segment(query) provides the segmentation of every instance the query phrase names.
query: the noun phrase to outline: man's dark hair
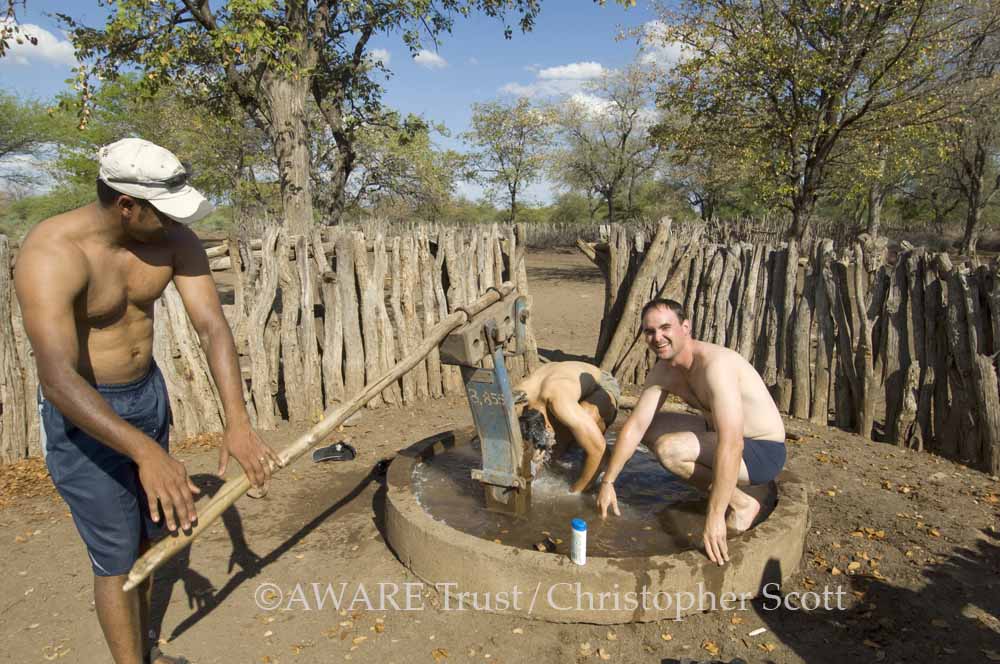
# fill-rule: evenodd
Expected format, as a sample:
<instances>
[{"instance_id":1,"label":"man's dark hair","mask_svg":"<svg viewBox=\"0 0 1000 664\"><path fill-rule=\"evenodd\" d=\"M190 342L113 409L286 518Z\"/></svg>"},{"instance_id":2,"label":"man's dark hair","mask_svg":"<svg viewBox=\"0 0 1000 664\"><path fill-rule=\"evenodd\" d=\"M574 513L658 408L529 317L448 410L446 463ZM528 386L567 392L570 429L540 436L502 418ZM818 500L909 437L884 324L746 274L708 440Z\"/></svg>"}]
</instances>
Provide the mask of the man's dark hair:
<instances>
[{"instance_id":1,"label":"man's dark hair","mask_svg":"<svg viewBox=\"0 0 1000 664\"><path fill-rule=\"evenodd\" d=\"M525 408L519 419L519 423L523 440L531 447L544 450L546 438L546 428L544 416L539 410L532 408Z\"/></svg>"},{"instance_id":2,"label":"man's dark hair","mask_svg":"<svg viewBox=\"0 0 1000 664\"><path fill-rule=\"evenodd\" d=\"M138 198L129 194L124 194L114 189L101 179L99 177L96 182L97 196L98 200L103 207L109 207L114 204L117 198L122 195L128 195L139 204L143 206L148 205L148 200Z\"/></svg>"},{"instance_id":3,"label":"man's dark hair","mask_svg":"<svg viewBox=\"0 0 1000 664\"><path fill-rule=\"evenodd\" d=\"M657 308L665 308L669 309L675 313L679 321L683 323L688 317L681 304L675 300L660 298L655 298L643 306L641 313L640 320L644 319L645 315L651 310Z\"/></svg>"}]
</instances>

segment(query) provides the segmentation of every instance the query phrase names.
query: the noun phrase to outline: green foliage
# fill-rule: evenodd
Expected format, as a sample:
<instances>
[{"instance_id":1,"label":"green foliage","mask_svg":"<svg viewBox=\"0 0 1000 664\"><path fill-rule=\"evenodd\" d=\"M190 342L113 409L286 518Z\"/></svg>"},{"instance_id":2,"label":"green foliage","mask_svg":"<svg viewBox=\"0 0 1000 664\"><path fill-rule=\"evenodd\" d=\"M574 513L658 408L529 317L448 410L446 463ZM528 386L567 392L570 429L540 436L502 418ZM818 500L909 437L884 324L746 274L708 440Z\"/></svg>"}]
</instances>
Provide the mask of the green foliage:
<instances>
[{"instance_id":1,"label":"green foliage","mask_svg":"<svg viewBox=\"0 0 1000 664\"><path fill-rule=\"evenodd\" d=\"M395 112L386 113L383 124L364 127L358 132L355 147L358 166L354 170L348 183L348 191L351 196L348 210L354 213L364 208L382 209L380 216L393 213L389 211L404 209L420 218L432 219L439 214L453 193L456 180L462 168L463 158L453 151L441 151L435 148L431 134L447 135L444 126L435 126L418 116L410 115L403 119ZM314 168L314 179L317 175L317 208L333 211L338 203L331 195L333 188L326 185L322 177L334 168Z\"/></svg>"},{"instance_id":2,"label":"green foliage","mask_svg":"<svg viewBox=\"0 0 1000 664\"><path fill-rule=\"evenodd\" d=\"M275 146L278 181L286 220L298 229L313 222L310 162L317 151L306 149L314 135L332 140L337 151L336 170L330 180L338 200L345 196L363 126L382 122L381 87L377 80L387 69L367 55L370 38L378 34L399 33L414 52L425 36L433 40L452 29L454 18L476 11L504 20L508 12L517 12L522 30L529 30L539 9L537 0L381 0L342 3L265 0L231 0L219 3L130 0L115 0L106 25L101 29L82 26L66 15L60 17L70 29L80 57L85 63L77 83L83 123L88 119L92 79L112 80L133 66L141 72L140 85L149 96L164 86L171 86L207 109L226 110L237 103ZM306 112L307 97L316 107L312 126Z\"/></svg>"},{"instance_id":3,"label":"green foliage","mask_svg":"<svg viewBox=\"0 0 1000 664\"><path fill-rule=\"evenodd\" d=\"M4 162L0 174L0 180L8 190L26 189L37 185L44 181L46 175L39 165L46 153L61 136L66 128L60 126L60 121L46 106L36 100L24 99L0 90L0 159Z\"/></svg>"},{"instance_id":4,"label":"green foliage","mask_svg":"<svg viewBox=\"0 0 1000 664\"><path fill-rule=\"evenodd\" d=\"M212 199L238 207L276 205L274 187L258 180L258 173L266 174L273 171L273 156L261 131L242 119L239 109L230 109L229 113L205 113L169 88L158 89L152 96L143 96L141 83L135 75L125 75L102 85L91 100L90 120L84 128L72 127L64 130L60 138L54 168L63 180L79 185L91 185L96 178L98 166L95 155L99 147L127 136L138 136L167 147L182 160L191 164L193 171L192 183ZM59 112L65 128L73 113L72 94L60 96Z\"/></svg>"},{"instance_id":5,"label":"green foliage","mask_svg":"<svg viewBox=\"0 0 1000 664\"><path fill-rule=\"evenodd\" d=\"M782 205L793 215L792 235L800 236L808 225L816 199L823 193L829 171L860 146L903 143L899 133L933 124L955 110L954 86L969 74L960 64L977 57L983 31L996 29L993 18L982 24L977 7L938 0L902 0L891 2L805 0L801 2L763 1L685 0L677 10L663 8L664 40L681 46L684 57L673 69L659 97L660 104L687 121L665 129L660 135L680 154L712 154L757 177L764 203ZM875 177L887 170L879 164Z\"/></svg>"},{"instance_id":6,"label":"green foliage","mask_svg":"<svg viewBox=\"0 0 1000 664\"><path fill-rule=\"evenodd\" d=\"M485 186L488 197L492 199L503 198L508 205L510 221L517 220L519 196L525 188L541 177L547 157L547 151L551 136L552 113L532 106L528 99L523 98L511 103L497 101L472 105L471 130L462 137L473 146L473 151L469 156L470 177Z\"/></svg>"},{"instance_id":7,"label":"green foliage","mask_svg":"<svg viewBox=\"0 0 1000 664\"><path fill-rule=\"evenodd\" d=\"M30 196L14 201L8 201L0 205L0 234L5 234L18 242L36 224L48 218L74 209L93 202L96 196L93 183L89 188L71 185L62 186L40 195Z\"/></svg>"},{"instance_id":8,"label":"green foliage","mask_svg":"<svg viewBox=\"0 0 1000 664\"><path fill-rule=\"evenodd\" d=\"M621 71L607 74L586 86L589 102L576 99L563 100L551 110L563 142L551 166L553 179L572 190L594 193L604 202L604 218L614 222L619 216L632 217L635 209L634 195L641 183L653 177L659 164L661 146L650 139L649 129L652 124L652 73L638 66L631 66Z\"/></svg>"}]
</instances>

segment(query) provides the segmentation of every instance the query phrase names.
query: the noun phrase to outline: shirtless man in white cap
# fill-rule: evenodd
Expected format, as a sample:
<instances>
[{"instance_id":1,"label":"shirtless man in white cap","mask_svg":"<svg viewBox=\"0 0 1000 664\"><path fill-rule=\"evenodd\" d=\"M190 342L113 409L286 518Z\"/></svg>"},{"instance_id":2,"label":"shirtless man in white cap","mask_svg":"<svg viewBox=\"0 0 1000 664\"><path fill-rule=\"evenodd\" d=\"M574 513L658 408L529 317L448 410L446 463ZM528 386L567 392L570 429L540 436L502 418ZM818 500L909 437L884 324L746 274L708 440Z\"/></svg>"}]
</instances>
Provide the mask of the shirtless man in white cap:
<instances>
[{"instance_id":1,"label":"shirtless man in white cap","mask_svg":"<svg viewBox=\"0 0 1000 664\"><path fill-rule=\"evenodd\" d=\"M609 508L619 514L614 482L641 440L656 454L664 468L709 494L703 542L709 559L722 566L728 560L727 525L736 532L745 531L755 523L772 494L771 482L786 462L785 433L782 418L760 375L739 353L724 347L691 338L691 326L680 304L671 300L653 300L643 307L641 333L657 358L634 410L622 427L599 490L598 506L605 517ZM659 411L670 392L678 396L702 413L702 417Z\"/></svg>"},{"instance_id":2,"label":"shirtless man in white cap","mask_svg":"<svg viewBox=\"0 0 1000 664\"><path fill-rule=\"evenodd\" d=\"M169 404L164 381L153 359L154 304L172 280L198 334L223 403L226 422L218 472L222 475L233 455L256 487L263 486L280 459L252 430L243 400L242 381L232 334L223 315L206 256L197 235L185 225L207 216L213 206L187 182L190 172L170 151L142 139L126 138L100 149L96 202L43 221L32 230L21 247L15 268L15 287L38 368L43 451L52 480L69 507L93 567L96 613L115 664L170 664L187 660L163 655L148 634L151 581L126 594L122 588L132 564L164 530L188 529L197 518L193 495L199 493L182 464L168 454Z\"/></svg>"}]
</instances>

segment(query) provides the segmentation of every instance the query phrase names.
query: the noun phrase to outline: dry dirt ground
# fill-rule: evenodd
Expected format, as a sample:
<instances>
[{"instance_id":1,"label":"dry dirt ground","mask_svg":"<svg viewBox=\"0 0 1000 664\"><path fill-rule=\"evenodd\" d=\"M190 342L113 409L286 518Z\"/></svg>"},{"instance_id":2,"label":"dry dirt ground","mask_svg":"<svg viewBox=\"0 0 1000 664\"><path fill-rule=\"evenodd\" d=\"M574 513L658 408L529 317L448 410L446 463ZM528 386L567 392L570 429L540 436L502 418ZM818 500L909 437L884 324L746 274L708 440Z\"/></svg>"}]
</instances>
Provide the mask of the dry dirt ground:
<instances>
[{"instance_id":1,"label":"dry dirt ground","mask_svg":"<svg viewBox=\"0 0 1000 664\"><path fill-rule=\"evenodd\" d=\"M265 500L242 500L185 554L159 573L154 602L154 620L167 652L183 654L195 662L506 662L657 662L688 658L777 662L979 662L1000 660L1000 535L997 479L942 458L863 441L849 434L790 420L790 468L810 481L811 523L801 572L783 589L786 598L757 601L745 611L700 613L679 621L609 626L552 624L487 612L445 610L438 592L426 586L408 610L366 610L362 599L350 611L290 600L297 584L346 584L345 605L363 585L377 603L378 584L419 582L393 555L382 539L384 488L375 464L424 436L470 423L469 411L461 399L447 399L408 409L365 411L357 425L342 431L359 449L359 457L351 463L314 464L306 457L278 476ZM0 565L4 580L0 608L0 661L109 661L92 606L90 565L63 503L49 488L43 467L35 462L4 471L0 513ZM535 328L544 354L553 359L587 356L593 349L604 290L599 275L579 254L549 252L529 255ZM207 496L221 484L212 474L217 458L210 437L181 444L177 452ZM257 605L277 598L264 584L276 584L290 610L264 610ZM287 427L266 436L277 447L288 443L303 427ZM797 610L794 592L803 594L812 610ZM823 589L828 590L828 607L821 606ZM843 590L839 609L833 593Z\"/></svg>"}]
</instances>

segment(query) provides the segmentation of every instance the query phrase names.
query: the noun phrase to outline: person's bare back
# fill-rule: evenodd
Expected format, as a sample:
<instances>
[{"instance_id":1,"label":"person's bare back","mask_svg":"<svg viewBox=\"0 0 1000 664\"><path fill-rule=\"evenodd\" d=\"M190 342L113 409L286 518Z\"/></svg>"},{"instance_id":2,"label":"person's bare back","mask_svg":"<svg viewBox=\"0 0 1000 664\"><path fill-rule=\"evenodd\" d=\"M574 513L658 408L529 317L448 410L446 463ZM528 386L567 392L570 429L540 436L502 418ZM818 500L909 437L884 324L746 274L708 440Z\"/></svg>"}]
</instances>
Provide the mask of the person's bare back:
<instances>
[{"instance_id":1,"label":"person's bare back","mask_svg":"<svg viewBox=\"0 0 1000 664\"><path fill-rule=\"evenodd\" d=\"M549 450L552 459L557 459L573 444L579 445L587 455L579 477L570 490L575 492L582 491L591 481L599 468L606 446L604 431L617 416L617 401L620 395L613 378L595 366L582 362L571 361L551 363L542 366L516 386L525 398L525 412L532 410L541 413L547 427L555 436L555 446Z\"/></svg>"}]
</instances>

